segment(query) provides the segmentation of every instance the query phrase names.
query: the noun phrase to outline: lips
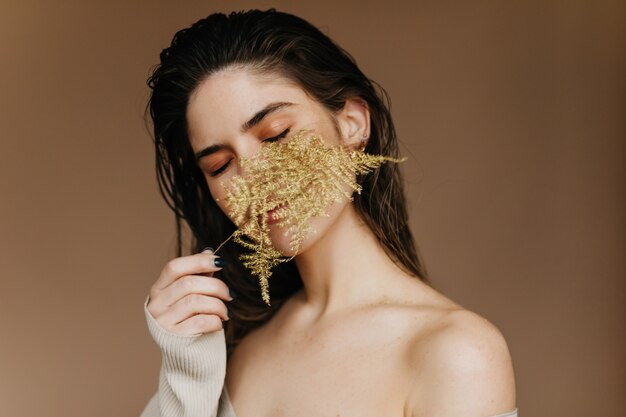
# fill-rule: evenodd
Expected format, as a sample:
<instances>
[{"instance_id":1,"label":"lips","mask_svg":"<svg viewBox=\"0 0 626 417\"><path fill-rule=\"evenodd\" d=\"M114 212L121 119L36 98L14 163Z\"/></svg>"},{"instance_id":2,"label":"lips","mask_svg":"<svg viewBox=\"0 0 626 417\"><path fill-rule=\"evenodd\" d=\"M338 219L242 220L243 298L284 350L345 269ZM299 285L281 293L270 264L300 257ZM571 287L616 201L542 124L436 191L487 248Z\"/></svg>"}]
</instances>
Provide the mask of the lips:
<instances>
[{"instance_id":1,"label":"lips","mask_svg":"<svg viewBox=\"0 0 626 417\"><path fill-rule=\"evenodd\" d=\"M287 203L282 203L273 209L266 212L267 214L267 218L266 223L269 224L273 224L279 221L280 220L279 218L275 218L274 215L279 208L285 207L289 204ZM260 224L262 221L262 215L259 215L257 219Z\"/></svg>"}]
</instances>

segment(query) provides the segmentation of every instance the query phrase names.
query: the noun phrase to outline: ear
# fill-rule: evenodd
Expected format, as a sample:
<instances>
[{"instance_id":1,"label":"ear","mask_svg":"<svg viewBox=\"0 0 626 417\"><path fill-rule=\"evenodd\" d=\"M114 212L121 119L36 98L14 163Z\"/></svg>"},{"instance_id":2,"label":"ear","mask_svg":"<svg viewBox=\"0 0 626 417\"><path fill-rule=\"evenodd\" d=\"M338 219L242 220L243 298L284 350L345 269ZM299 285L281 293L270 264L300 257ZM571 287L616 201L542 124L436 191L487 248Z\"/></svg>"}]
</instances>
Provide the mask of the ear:
<instances>
[{"instance_id":1,"label":"ear","mask_svg":"<svg viewBox=\"0 0 626 417\"><path fill-rule=\"evenodd\" d=\"M370 135L370 114L368 105L363 99L356 97L347 99L343 107L336 115L336 119L341 136L343 145L353 149L363 149L365 146Z\"/></svg>"}]
</instances>

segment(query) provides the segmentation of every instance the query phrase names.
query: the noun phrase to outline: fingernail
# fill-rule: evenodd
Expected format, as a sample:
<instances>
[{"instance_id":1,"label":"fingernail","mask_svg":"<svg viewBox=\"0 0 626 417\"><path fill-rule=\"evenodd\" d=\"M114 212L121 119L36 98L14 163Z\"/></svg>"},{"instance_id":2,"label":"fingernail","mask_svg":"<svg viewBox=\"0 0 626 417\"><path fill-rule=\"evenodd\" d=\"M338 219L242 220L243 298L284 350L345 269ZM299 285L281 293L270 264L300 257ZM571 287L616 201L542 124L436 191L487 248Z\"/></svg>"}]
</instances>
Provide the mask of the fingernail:
<instances>
[{"instance_id":1,"label":"fingernail","mask_svg":"<svg viewBox=\"0 0 626 417\"><path fill-rule=\"evenodd\" d=\"M201 253L214 252L214 249L212 247L208 246L204 248L201 252Z\"/></svg>"},{"instance_id":2,"label":"fingernail","mask_svg":"<svg viewBox=\"0 0 626 417\"><path fill-rule=\"evenodd\" d=\"M235 291L229 288L229 294L232 299L235 299L237 296Z\"/></svg>"},{"instance_id":3,"label":"fingernail","mask_svg":"<svg viewBox=\"0 0 626 417\"><path fill-rule=\"evenodd\" d=\"M214 257L214 263L215 267L222 268L226 266L226 261L225 259L220 257L216 257L215 259Z\"/></svg>"}]
</instances>

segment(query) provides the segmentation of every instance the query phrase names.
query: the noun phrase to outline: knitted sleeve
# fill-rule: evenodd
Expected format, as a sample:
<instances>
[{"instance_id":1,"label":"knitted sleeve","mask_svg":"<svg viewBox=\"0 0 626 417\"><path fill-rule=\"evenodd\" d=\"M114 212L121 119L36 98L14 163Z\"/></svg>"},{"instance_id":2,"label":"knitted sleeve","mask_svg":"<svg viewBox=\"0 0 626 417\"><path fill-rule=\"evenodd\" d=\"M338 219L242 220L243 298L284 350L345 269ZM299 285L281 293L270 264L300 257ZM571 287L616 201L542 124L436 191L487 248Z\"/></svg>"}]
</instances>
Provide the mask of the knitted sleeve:
<instances>
[{"instance_id":1,"label":"knitted sleeve","mask_svg":"<svg viewBox=\"0 0 626 417\"><path fill-rule=\"evenodd\" d=\"M217 417L220 406L223 401L222 396L224 385L226 366L226 347L223 329L208 333L202 333L191 335L181 335L170 332L161 327L146 307L149 301L149 295L144 303L144 310L150 334L162 352L162 359L160 371L158 392L151 398L140 417Z\"/></svg>"}]
</instances>

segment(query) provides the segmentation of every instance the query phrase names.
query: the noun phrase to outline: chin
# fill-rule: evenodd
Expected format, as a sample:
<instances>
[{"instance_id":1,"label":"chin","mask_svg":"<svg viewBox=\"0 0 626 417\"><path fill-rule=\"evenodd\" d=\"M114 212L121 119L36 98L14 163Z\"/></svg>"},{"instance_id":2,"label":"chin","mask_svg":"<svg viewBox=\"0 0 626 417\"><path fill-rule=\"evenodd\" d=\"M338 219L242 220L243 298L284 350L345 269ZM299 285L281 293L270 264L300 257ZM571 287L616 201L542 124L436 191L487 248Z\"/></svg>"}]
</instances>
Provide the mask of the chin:
<instances>
[{"instance_id":1,"label":"chin","mask_svg":"<svg viewBox=\"0 0 626 417\"><path fill-rule=\"evenodd\" d=\"M314 245L320 239L320 232L316 219L312 223L314 228L304 239L297 251L294 251L291 247L292 234L285 236L282 228L275 224L270 226L270 236L273 245L283 256L290 257L301 253L307 250Z\"/></svg>"},{"instance_id":2,"label":"chin","mask_svg":"<svg viewBox=\"0 0 626 417\"><path fill-rule=\"evenodd\" d=\"M342 211L348 206L347 202L340 203L336 202L330 207L328 216L319 216L312 219L311 224L311 231L305 237L297 251L291 250L291 244L292 234L285 236L282 228L276 223L270 225L270 236L273 246L285 256L293 256L307 251L319 243L330 230L335 227Z\"/></svg>"}]
</instances>

